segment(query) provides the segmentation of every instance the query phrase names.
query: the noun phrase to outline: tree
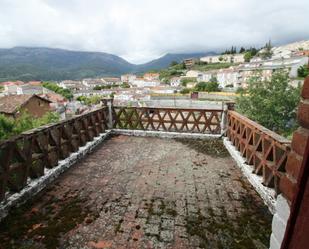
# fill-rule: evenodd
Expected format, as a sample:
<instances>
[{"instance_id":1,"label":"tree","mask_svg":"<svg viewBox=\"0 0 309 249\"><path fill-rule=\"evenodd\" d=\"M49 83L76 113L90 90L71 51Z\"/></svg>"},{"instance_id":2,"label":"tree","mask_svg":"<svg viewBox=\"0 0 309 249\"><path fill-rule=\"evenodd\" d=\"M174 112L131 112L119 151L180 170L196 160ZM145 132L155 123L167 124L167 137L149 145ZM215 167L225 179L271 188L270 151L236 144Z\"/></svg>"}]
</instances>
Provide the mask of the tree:
<instances>
[{"instance_id":1,"label":"tree","mask_svg":"<svg viewBox=\"0 0 309 249\"><path fill-rule=\"evenodd\" d=\"M308 64L307 66L306 64L298 68L297 73L298 71L298 77L304 78L308 76L309 74L309 69Z\"/></svg>"},{"instance_id":2,"label":"tree","mask_svg":"<svg viewBox=\"0 0 309 249\"><path fill-rule=\"evenodd\" d=\"M80 96L76 99L86 105L90 106L93 105L99 104L102 99L102 96L98 95L93 95L95 96L86 97L88 96Z\"/></svg>"},{"instance_id":3,"label":"tree","mask_svg":"<svg viewBox=\"0 0 309 249\"><path fill-rule=\"evenodd\" d=\"M237 98L237 110L245 115L249 118L276 132L283 135L289 135L296 127L296 110L300 97L300 87L295 88L289 85L289 80L288 73L282 71L278 71L273 73L271 80L262 80L260 73L250 79L248 88L245 93L241 93L241 96Z\"/></svg>"},{"instance_id":4,"label":"tree","mask_svg":"<svg viewBox=\"0 0 309 249\"><path fill-rule=\"evenodd\" d=\"M27 112L23 112L18 118L14 119L6 116L2 114L0 114L0 140L6 139L12 136L19 134L23 132L43 125L51 123L58 122L60 118L59 114L55 112L49 112L39 118L35 118L28 113Z\"/></svg>"},{"instance_id":5,"label":"tree","mask_svg":"<svg viewBox=\"0 0 309 249\"><path fill-rule=\"evenodd\" d=\"M206 86L205 91L209 92L213 92L220 91L219 88L219 84L216 82L208 82Z\"/></svg>"},{"instance_id":6,"label":"tree","mask_svg":"<svg viewBox=\"0 0 309 249\"><path fill-rule=\"evenodd\" d=\"M57 93L70 100L73 99L73 95L71 91L69 89L65 89L61 87L59 87L56 83L50 82L43 82L42 86Z\"/></svg>"},{"instance_id":7,"label":"tree","mask_svg":"<svg viewBox=\"0 0 309 249\"><path fill-rule=\"evenodd\" d=\"M207 86L207 82L199 82L195 87L195 89L193 90L198 91L205 91L205 90Z\"/></svg>"},{"instance_id":8,"label":"tree","mask_svg":"<svg viewBox=\"0 0 309 249\"><path fill-rule=\"evenodd\" d=\"M197 79L193 77L190 77L186 78L182 78L181 81L181 85L185 87L186 87L187 83L192 82L196 82L197 80Z\"/></svg>"},{"instance_id":9,"label":"tree","mask_svg":"<svg viewBox=\"0 0 309 249\"><path fill-rule=\"evenodd\" d=\"M271 58L273 53L272 51L272 47L271 40L269 40L265 45L263 49L263 53L262 51L261 54L260 54L263 59L267 59Z\"/></svg>"},{"instance_id":10,"label":"tree","mask_svg":"<svg viewBox=\"0 0 309 249\"><path fill-rule=\"evenodd\" d=\"M250 51L249 51L244 54L244 58L245 62L250 62L250 61L253 57Z\"/></svg>"},{"instance_id":11,"label":"tree","mask_svg":"<svg viewBox=\"0 0 309 249\"><path fill-rule=\"evenodd\" d=\"M178 65L178 62L177 61L173 61L170 63L170 67L172 67Z\"/></svg>"},{"instance_id":12,"label":"tree","mask_svg":"<svg viewBox=\"0 0 309 249\"><path fill-rule=\"evenodd\" d=\"M241 47L239 51L239 53L243 53L247 51L246 50L244 47Z\"/></svg>"},{"instance_id":13,"label":"tree","mask_svg":"<svg viewBox=\"0 0 309 249\"><path fill-rule=\"evenodd\" d=\"M190 93L190 89L186 88L184 88L179 92L182 94L186 94Z\"/></svg>"}]
</instances>

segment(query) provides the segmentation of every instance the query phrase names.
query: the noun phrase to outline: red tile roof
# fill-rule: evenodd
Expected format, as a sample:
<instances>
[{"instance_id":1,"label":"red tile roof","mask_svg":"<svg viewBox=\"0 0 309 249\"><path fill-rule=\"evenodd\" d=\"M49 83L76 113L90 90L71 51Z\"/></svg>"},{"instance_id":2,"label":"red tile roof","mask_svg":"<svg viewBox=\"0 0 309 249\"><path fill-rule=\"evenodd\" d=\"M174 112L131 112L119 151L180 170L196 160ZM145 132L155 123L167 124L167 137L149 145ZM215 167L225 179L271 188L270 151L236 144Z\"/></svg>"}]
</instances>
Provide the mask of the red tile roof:
<instances>
[{"instance_id":1,"label":"red tile roof","mask_svg":"<svg viewBox=\"0 0 309 249\"><path fill-rule=\"evenodd\" d=\"M51 103L51 101L36 95L29 95L23 94L25 95L10 95L0 98L0 113L13 114L20 108L26 104L31 98L36 97L34 98L39 98L50 103Z\"/></svg>"}]
</instances>

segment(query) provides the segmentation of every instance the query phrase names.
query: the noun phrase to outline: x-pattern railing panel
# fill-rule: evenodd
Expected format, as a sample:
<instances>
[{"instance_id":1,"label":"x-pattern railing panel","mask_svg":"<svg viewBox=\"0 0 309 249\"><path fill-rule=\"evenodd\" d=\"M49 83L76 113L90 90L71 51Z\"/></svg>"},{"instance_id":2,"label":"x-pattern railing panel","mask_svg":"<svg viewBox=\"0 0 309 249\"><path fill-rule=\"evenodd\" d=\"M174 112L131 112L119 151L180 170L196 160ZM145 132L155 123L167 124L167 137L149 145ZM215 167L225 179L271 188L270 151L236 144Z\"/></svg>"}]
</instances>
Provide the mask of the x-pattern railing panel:
<instances>
[{"instance_id":1,"label":"x-pattern railing panel","mask_svg":"<svg viewBox=\"0 0 309 249\"><path fill-rule=\"evenodd\" d=\"M234 111L228 111L227 118L228 118L228 122L227 136L236 148L246 160L246 163L253 166L253 173L263 176L263 185L276 189L276 193L279 193L279 183L280 179L285 172L285 168L288 154L290 150L290 141L258 124Z\"/></svg>"},{"instance_id":2,"label":"x-pattern railing panel","mask_svg":"<svg viewBox=\"0 0 309 249\"><path fill-rule=\"evenodd\" d=\"M126 129L148 130L157 131L180 132L220 134L221 130L221 126L220 126L222 115L222 110L208 109L189 109L167 108L134 107L113 106L113 128Z\"/></svg>"},{"instance_id":3,"label":"x-pattern railing panel","mask_svg":"<svg viewBox=\"0 0 309 249\"><path fill-rule=\"evenodd\" d=\"M26 186L28 179L33 179L44 175L45 168L51 168L55 167L60 159L65 159L73 152L77 151L79 147L90 141L96 136L105 131L107 127L107 108L104 107L59 123L45 126L27 132L0 143L0 201L4 200L7 192L17 192Z\"/></svg>"}]
</instances>

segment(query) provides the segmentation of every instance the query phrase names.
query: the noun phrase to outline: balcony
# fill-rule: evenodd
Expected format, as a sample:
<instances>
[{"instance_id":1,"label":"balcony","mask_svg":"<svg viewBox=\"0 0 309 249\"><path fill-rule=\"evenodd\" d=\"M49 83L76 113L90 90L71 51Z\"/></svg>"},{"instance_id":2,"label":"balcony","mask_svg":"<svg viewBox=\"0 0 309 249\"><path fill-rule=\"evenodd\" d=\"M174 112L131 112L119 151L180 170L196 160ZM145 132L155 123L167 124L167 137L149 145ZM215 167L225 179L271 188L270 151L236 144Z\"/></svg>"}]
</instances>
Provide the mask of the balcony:
<instances>
[{"instance_id":1,"label":"balcony","mask_svg":"<svg viewBox=\"0 0 309 249\"><path fill-rule=\"evenodd\" d=\"M1 168L0 192L1 204L0 248L268 248L271 234L272 215L275 211L274 200L281 191L279 184L286 174L285 166L290 148L290 142L249 120L234 111L225 110L118 107L110 105L61 123L47 126L21 135L0 144ZM237 156L243 158L245 166L240 166Z\"/></svg>"}]
</instances>

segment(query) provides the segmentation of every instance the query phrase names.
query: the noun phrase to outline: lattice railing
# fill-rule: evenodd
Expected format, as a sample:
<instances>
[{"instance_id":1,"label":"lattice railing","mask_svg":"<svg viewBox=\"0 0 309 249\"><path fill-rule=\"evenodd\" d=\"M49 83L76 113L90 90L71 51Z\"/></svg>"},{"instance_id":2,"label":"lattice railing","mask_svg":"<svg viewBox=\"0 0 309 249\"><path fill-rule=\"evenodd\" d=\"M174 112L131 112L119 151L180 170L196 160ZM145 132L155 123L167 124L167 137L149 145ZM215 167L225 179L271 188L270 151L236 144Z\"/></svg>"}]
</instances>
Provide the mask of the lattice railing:
<instances>
[{"instance_id":1,"label":"lattice railing","mask_svg":"<svg viewBox=\"0 0 309 249\"><path fill-rule=\"evenodd\" d=\"M284 173L288 154L290 150L290 141L287 139L271 131L249 119L234 111L228 111L227 117L228 121L227 137L246 160L246 164L253 165L253 171L255 174L262 175L264 185L275 189L277 194L279 191L279 182Z\"/></svg>"},{"instance_id":2,"label":"lattice railing","mask_svg":"<svg viewBox=\"0 0 309 249\"><path fill-rule=\"evenodd\" d=\"M0 201L4 199L7 192L17 192L24 188L29 180L40 177L44 175L45 168L52 168L57 166L59 160L67 158L71 152L77 151L79 147L84 145L95 137L104 132L107 126L107 107L102 108L58 123L45 126L24 133L9 140L5 141L0 144Z\"/></svg>"},{"instance_id":3,"label":"lattice railing","mask_svg":"<svg viewBox=\"0 0 309 249\"><path fill-rule=\"evenodd\" d=\"M220 125L222 117L222 110L208 109L189 109L167 108L134 107L127 107L113 106L113 127L117 129L147 130L156 131L179 132L204 133L213 134L221 134L221 127Z\"/></svg>"}]
</instances>

